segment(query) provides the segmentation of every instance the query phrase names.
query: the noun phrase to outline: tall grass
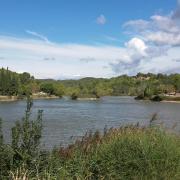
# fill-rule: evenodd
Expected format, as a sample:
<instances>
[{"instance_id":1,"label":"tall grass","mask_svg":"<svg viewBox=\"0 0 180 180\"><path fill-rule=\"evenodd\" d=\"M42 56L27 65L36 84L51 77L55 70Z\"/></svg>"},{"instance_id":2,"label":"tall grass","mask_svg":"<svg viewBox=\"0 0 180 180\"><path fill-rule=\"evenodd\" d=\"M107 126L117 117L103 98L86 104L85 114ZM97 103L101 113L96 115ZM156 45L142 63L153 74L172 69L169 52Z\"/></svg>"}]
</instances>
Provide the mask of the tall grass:
<instances>
[{"instance_id":1,"label":"tall grass","mask_svg":"<svg viewBox=\"0 0 180 180\"><path fill-rule=\"evenodd\" d=\"M114 128L107 130L102 135L98 132L94 133L87 133L82 139L77 141L73 144L66 147L57 148L46 154L43 159L43 153L40 154L40 163L34 168L26 166L27 169L20 174L18 172L22 169L15 169L14 173L11 172L17 180L17 176L22 177L27 176L26 179L71 179L113 179L160 179L175 180L180 178L180 141L179 137L173 134L167 134L164 130L153 127L125 126L127 127Z\"/></svg>"},{"instance_id":2,"label":"tall grass","mask_svg":"<svg viewBox=\"0 0 180 180\"><path fill-rule=\"evenodd\" d=\"M180 179L180 138L174 135L169 134L158 128L149 128L134 126L128 126L126 127L115 128L107 131L102 135L97 132L93 134L91 133L84 136L81 141L78 141L74 144L56 151L56 157L60 159L59 164L54 166L58 167L62 167L58 174L60 178L75 179Z\"/></svg>"}]
</instances>

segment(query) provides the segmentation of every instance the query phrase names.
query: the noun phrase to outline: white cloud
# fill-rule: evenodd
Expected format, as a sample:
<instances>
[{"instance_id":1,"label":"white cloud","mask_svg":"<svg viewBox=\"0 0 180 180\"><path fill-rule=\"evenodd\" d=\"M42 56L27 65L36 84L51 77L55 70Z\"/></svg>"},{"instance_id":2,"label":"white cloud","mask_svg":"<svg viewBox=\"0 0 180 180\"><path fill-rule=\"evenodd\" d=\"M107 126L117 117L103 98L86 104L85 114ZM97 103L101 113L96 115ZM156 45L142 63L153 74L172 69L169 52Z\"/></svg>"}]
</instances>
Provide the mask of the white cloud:
<instances>
[{"instance_id":1,"label":"white cloud","mask_svg":"<svg viewBox=\"0 0 180 180\"><path fill-rule=\"evenodd\" d=\"M133 74L137 72L138 72L138 67L142 61L149 58L149 53L148 55L147 50L148 48L143 40L136 37L134 38L133 38L125 44L125 48L126 52L124 56L122 56L115 62L113 62L109 64L114 72L118 73L122 73L123 72L129 74Z\"/></svg>"},{"instance_id":2,"label":"white cloud","mask_svg":"<svg viewBox=\"0 0 180 180\"><path fill-rule=\"evenodd\" d=\"M147 42L149 43L153 43L157 45L163 45L176 46L180 46L180 22L179 24L180 16L179 19L174 19L175 13L177 11L173 11L173 12L165 16L159 15L155 15L151 16L149 21L141 20L134 20L129 21L124 24L124 27L130 29L133 33L133 30ZM180 12L180 7L178 7L178 8Z\"/></svg>"},{"instance_id":3,"label":"white cloud","mask_svg":"<svg viewBox=\"0 0 180 180\"><path fill-rule=\"evenodd\" d=\"M142 39L136 37L126 42L124 47L107 46L103 45L97 46L78 44L56 44L58 43L48 44L43 41L31 39L16 38L12 37L0 36L0 53L4 58L1 62L1 66L7 66L11 69L19 72L28 71L38 78L74 78L76 74L80 74L82 78L87 76L100 77L110 77L122 74L134 74L140 71L143 72L149 71L154 72L168 72L168 66L171 72L177 72L178 66L180 71L180 62L172 60L180 58L180 50L177 46L174 52L175 47L169 48L158 46L158 48L149 44ZM172 51L170 55L169 54L170 49ZM165 62L162 67L161 63L162 63ZM103 68L108 67L110 68Z\"/></svg>"},{"instance_id":4,"label":"white cloud","mask_svg":"<svg viewBox=\"0 0 180 180\"><path fill-rule=\"evenodd\" d=\"M178 0L177 3L177 7L175 11L173 11L172 16L173 19L178 20L180 19L180 0Z\"/></svg>"},{"instance_id":5,"label":"white cloud","mask_svg":"<svg viewBox=\"0 0 180 180\"><path fill-rule=\"evenodd\" d=\"M151 16L149 20L141 20L143 19L135 20L131 20L125 23L123 26L125 28L129 31L131 30L131 35L136 35L130 41L125 43L126 51L126 56L121 56L121 58L114 63L110 63L112 70L117 73L124 72L130 74L134 74L138 72L152 72L159 73L157 72L171 73L176 72L180 73L180 61L174 61L174 59L179 59L180 55L179 50L180 52L180 16L177 14L180 13L180 3L176 10L167 15L161 16L163 15L155 15ZM175 53L170 53L173 51Z\"/></svg>"},{"instance_id":6,"label":"white cloud","mask_svg":"<svg viewBox=\"0 0 180 180\"><path fill-rule=\"evenodd\" d=\"M97 24L104 25L106 22L107 21L104 15L102 13L98 18L97 16L96 22Z\"/></svg>"},{"instance_id":7,"label":"white cloud","mask_svg":"<svg viewBox=\"0 0 180 180\"><path fill-rule=\"evenodd\" d=\"M123 50L123 48L112 46L104 46L106 45L99 46L95 46L76 44L47 44L41 41L30 39L13 38L11 37L0 36L0 49L6 49L10 50L22 51L34 54L52 55L64 57L79 60L80 58L84 58L91 57L95 59L104 60L110 60L115 59L120 56Z\"/></svg>"},{"instance_id":8,"label":"white cloud","mask_svg":"<svg viewBox=\"0 0 180 180\"><path fill-rule=\"evenodd\" d=\"M146 56L146 52L144 51L148 48L147 47L144 42L144 41L136 37L134 38L133 38L129 41L126 43L125 44L125 45L127 48L137 52L138 53L144 56Z\"/></svg>"},{"instance_id":9,"label":"white cloud","mask_svg":"<svg viewBox=\"0 0 180 180\"><path fill-rule=\"evenodd\" d=\"M113 72L109 70L104 70L103 66L107 65L112 62L119 58L125 52L124 48L112 46L104 46L106 45L97 46L78 44L57 44L59 43L48 44L43 41L31 39L17 38L12 37L0 36L0 52L6 59L1 66L7 66L12 69L19 71L27 71L34 74L36 77L40 78L44 77L45 79L48 76L52 78L61 77L73 77L74 74L81 73L82 76L86 76L103 77L112 76ZM82 62L89 62L88 64Z\"/></svg>"},{"instance_id":10,"label":"white cloud","mask_svg":"<svg viewBox=\"0 0 180 180\"><path fill-rule=\"evenodd\" d=\"M80 61L83 62L87 63L94 62L97 60L91 57L87 57L85 58L81 58Z\"/></svg>"},{"instance_id":11,"label":"white cloud","mask_svg":"<svg viewBox=\"0 0 180 180\"><path fill-rule=\"evenodd\" d=\"M137 20L131 20L125 23L124 23L123 27L127 28L128 27L133 27L135 30L140 31L145 29L148 28L149 24L149 22L145 20L139 19Z\"/></svg>"},{"instance_id":12,"label":"white cloud","mask_svg":"<svg viewBox=\"0 0 180 180\"><path fill-rule=\"evenodd\" d=\"M106 39L105 40L112 42L121 42L122 44L123 41L116 37L107 35L102 36Z\"/></svg>"},{"instance_id":13,"label":"white cloud","mask_svg":"<svg viewBox=\"0 0 180 180\"><path fill-rule=\"evenodd\" d=\"M46 42L46 43L50 43L50 42L47 37L43 35L33 31L27 30L26 29L26 33L27 33L36 37Z\"/></svg>"},{"instance_id":14,"label":"white cloud","mask_svg":"<svg viewBox=\"0 0 180 180\"><path fill-rule=\"evenodd\" d=\"M170 33L159 31L158 32L150 33L146 35L146 38L147 40L152 42L156 44L157 45L163 45L178 46L180 45L180 33L176 34Z\"/></svg>"}]
</instances>

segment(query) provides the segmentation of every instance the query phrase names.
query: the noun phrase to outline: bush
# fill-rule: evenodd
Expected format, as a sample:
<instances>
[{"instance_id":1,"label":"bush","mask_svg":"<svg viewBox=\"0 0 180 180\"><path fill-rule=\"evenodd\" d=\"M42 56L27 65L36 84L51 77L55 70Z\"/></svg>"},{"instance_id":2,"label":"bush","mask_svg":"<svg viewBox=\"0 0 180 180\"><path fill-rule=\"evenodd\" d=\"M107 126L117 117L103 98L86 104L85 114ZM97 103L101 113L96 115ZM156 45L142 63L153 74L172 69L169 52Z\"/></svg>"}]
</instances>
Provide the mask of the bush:
<instances>
[{"instance_id":1,"label":"bush","mask_svg":"<svg viewBox=\"0 0 180 180\"><path fill-rule=\"evenodd\" d=\"M157 96L154 96L150 99L153 101L162 101L163 99L163 97L159 95L155 95Z\"/></svg>"},{"instance_id":2,"label":"bush","mask_svg":"<svg viewBox=\"0 0 180 180\"><path fill-rule=\"evenodd\" d=\"M31 111L32 105L32 101L29 97L27 100L27 107L25 112L25 116L23 117L21 121L17 121L12 129L12 141L11 145L8 145L4 144L3 137L1 130L2 129L0 126L0 150L1 148L0 155L1 162L0 165L0 169L1 173L0 175L0 179L4 179L9 177L9 173L15 169L19 168L22 166L24 166L29 169L34 169L34 167L38 165L38 162L40 158L40 150L39 148L42 130L42 110L38 110L38 115L36 120L30 120Z\"/></svg>"},{"instance_id":3,"label":"bush","mask_svg":"<svg viewBox=\"0 0 180 180\"><path fill-rule=\"evenodd\" d=\"M149 129L145 130L141 129L136 129L128 128L122 132L118 132L110 141L104 143L98 148L91 161L90 168L91 173L93 178L116 179L175 179L179 177L180 167L179 165L180 161L180 153L179 140L174 139L174 137L170 136L159 130L153 129Z\"/></svg>"},{"instance_id":4,"label":"bush","mask_svg":"<svg viewBox=\"0 0 180 180\"><path fill-rule=\"evenodd\" d=\"M64 174L63 178L67 177L69 179L116 179L178 179L180 176L180 139L174 135L168 134L162 130L157 128L146 128L134 126L128 126L126 127L121 127L118 129L111 129L107 131L102 136L98 131L94 134L85 135L81 141L77 141L75 144L68 146L70 147L60 149L59 153L59 159L63 159L63 166L61 163L62 170Z\"/></svg>"}]
</instances>

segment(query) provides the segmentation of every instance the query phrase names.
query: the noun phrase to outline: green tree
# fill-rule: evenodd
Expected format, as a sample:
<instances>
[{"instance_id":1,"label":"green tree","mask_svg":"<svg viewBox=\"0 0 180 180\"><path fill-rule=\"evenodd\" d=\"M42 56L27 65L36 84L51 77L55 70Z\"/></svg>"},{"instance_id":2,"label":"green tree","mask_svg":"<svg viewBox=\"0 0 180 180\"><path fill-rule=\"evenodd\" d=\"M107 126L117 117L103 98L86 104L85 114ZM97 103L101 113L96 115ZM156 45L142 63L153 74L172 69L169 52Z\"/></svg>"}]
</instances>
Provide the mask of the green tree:
<instances>
[{"instance_id":1,"label":"green tree","mask_svg":"<svg viewBox=\"0 0 180 180\"><path fill-rule=\"evenodd\" d=\"M30 83L33 78L29 73L25 72L21 74L20 75L20 80L22 84L26 84Z\"/></svg>"},{"instance_id":2,"label":"green tree","mask_svg":"<svg viewBox=\"0 0 180 180\"><path fill-rule=\"evenodd\" d=\"M59 83L58 83L54 85L54 94L57 96L62 97L63 96L65 92L65 88L64 85L63 85Z\"/></svg>"},{"instance_id":3,"label":"green tree","mask_svg":"<svg viewBox=\"0 0 180 180\"><path fill-rule=\"evenodd\" d=\"M53 83L42 83L40 86L40 90L51 95L54 94L55 90Z\"/></svg>"}]
</instances>

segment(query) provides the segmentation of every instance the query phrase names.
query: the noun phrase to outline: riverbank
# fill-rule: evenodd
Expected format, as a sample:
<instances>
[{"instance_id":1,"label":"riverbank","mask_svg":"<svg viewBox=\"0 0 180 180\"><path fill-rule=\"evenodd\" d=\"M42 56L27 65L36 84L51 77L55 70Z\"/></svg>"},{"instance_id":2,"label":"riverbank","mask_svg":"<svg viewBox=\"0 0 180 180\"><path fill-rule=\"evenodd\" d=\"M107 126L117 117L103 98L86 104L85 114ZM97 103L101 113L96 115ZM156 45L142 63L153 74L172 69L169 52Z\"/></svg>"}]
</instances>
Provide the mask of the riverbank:
<instances>
[{"instance_id":1,"label":"riverbank","mask_svg":"<svg viewBox=\"0 0 180 180\"><path fill-rule=\"evenodd\" d=\"M87 98L89 97L85 98L86 97L82 98L78 98L75 100L84 101L96 101L100 99L101 98Z\"/></svg>"},{"instance_id":2,"label":"riverbank","mask_svg":"<svg viewBox=\"0 0 180 180\"><path fill-rule=\"evenodd\" d=\"M148 101L161 102L165 102L176 103L180 103L180 96L178 92L178 95L172 95L174 96L170 95L172 96L164 95L159 95L145 96L140 95L140 96L135 97L135 100L141 100L146 101L150 100Z\"/></svg>"},{"instance_id":3,"label":"riverbank","mask_svg":"<svg viewBox=\"0 0 180 180\"><path fill-rule=\"evenodd\" d=\"M135 99L140 101L157 101L161 102L174 103L180 103L180 98L179 98L175 100L174 99L173 97L167 97L161 100L152 100L147 98L141 99L143 98L139 99L138 99L135 97ZM0 102L11 102L20 100L25 99L26 99L26 97L10 96L0 96ZM62 98L54 95L50 95L42 96L35 95L31 96L32 98L32 99L36 100L41 99L39 100L48 99L58 99ZM97 101L101 99L102 98L90 97L80 97L74 100L83 101ZM134 96L128 96L130 97L134 97ZM69 97L68 99L70 99Z\"/></svg>"},{"instance_id":4,"label":"riverbank","mask_svg":"<svg viewBox=\"0 0 180 180\"><path fill-rule=\"evenodd\" d=\"M59 99L61 97L53 95L43 96L32 95L31 98L36 100L37 99Z\"/></svg>"},{"instance_id":5,"label":"riverbank","mask_svg":"<svg viewBox=\"0 0 180 180\"><path fill-rule=\"evenodd\" d=\"M0 102L4 102L13 101L17 101L19 99L18 96L0 96Z\"/></svg>"},{"instance_id":6,"label":"riverbank","mask_svg":"<svg viewBox=\"0 0 180 180\"><path fill-rule=\"evenodd\" d=\"M170 100L172 101L170 101L164 100L160 102L167 103L180 103L180 101L174 101Z\"/></svg>"},{"instance_id":7,"label":"riverbank","mask_svg":"<svg viewBox=\"0 0 180 180\"><path fill-rule=\"evenodd\" d=\"M9 102L16 101L24 99L26 99L26 97L12 96L0 96L0 102ZM40 99L59 99L60 97L54 95L42 96L32 95L31 98L35 100Z\"/></svg>"}]
</instances>

